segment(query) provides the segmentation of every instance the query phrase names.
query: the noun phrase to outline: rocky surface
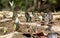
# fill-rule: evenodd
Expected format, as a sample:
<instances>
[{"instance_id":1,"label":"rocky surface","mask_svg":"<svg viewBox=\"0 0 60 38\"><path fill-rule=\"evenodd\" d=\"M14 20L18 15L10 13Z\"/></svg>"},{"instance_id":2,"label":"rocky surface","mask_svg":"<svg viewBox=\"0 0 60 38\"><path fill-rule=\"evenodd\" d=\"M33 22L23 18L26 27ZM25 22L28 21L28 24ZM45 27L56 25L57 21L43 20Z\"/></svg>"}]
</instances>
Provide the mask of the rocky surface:
<instances>
[{"instance_id":1,"label":"rocky surface","mask_svg":"<svg viewBox=\"0 0 60 38\"><path fill-rule=\"evenodd\" d=\"M0 36L0 38L28 38L21 33L19 32L13 32L5 35Z\"/></svg>"},{"instance_id":2,"label":"rocky surface","mask_svg":"<svg viewBox=\"0 0 60 38\"><path fill-rule=\"evenodd\" d=\"M53 14L53 24L51 24L50 30L48 29L50 27L46 25L41 26L41 21L43 21L41 20L42 18L41 15L38 13L38 14L36 14L36 18L38 20L34 21L34 18L32 14L29 15L32 17L32 21L31 22L26 22L25 16L24 13L18 14L18 16L20 20L20 24L19 25L20 28L19 28L19 31L21 31L21 32L14 32L13 25L14 25L14 21L11 19L13 14L12 12L7 13L6 11L5 12L6 13L5 15L7 18L6 19L3 18L4 13L3 12L0 12L0 27L3 27L3 28L0 28L0 38L28 38L27 37L23 35L23 33L27 33L30 32L30 34L35 33L35 32L42 32L43 31L46 36L48 33L52 31L52 32L57 32L58 34L60 34L60 19L57 19L57 18L60 18L60 15L57 14L57 15ZM5 27L9 28L7 29L7 33L4 36L3 29ZM8 19L7 21L6 19ZM38 29L36 27L38 27ZM38 18L40 18L38 19ZM52 30L50 31L50 30ZM40 17L39 17L40 16ZM1 34L2 33L2 34Z\"/></svg>"}]
</instances>

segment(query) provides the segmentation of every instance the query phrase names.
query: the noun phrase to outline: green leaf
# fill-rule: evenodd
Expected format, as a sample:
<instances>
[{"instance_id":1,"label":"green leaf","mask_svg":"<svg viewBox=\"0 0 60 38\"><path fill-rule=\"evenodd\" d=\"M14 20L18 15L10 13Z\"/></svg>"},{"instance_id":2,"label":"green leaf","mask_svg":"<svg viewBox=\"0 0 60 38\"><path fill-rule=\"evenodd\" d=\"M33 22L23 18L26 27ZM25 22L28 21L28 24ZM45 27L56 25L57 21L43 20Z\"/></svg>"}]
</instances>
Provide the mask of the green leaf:
<instances>
[{"instance_id":1,"label":"green leaf","mask_svg":"<svg viewBox=\"0 0 60 38\"><path fill-rule=\"evenodd\" d=\"M5 26L3 32L6 33L7 32L7 28Z\"/></svg>"},{"instance_id":2,"label":"green leaf","mask_svg":"<svg viewBox=\"0 0 60 38\"><path fill-rule=\"evenodd\" d=\"M13 29L16 30L17 28L16 24L14 24Z\"/></svg>"},{"instance_id":3,"label":"green leaf","mask_svg":"<svg viewBox=\"0 0 60 38\"><path fill-rule=\"evenodd\" d=\"M56 4L58 2L55 0L49 0L49 2L53 3L51 4Z\"/></svg>"}]
</instances>

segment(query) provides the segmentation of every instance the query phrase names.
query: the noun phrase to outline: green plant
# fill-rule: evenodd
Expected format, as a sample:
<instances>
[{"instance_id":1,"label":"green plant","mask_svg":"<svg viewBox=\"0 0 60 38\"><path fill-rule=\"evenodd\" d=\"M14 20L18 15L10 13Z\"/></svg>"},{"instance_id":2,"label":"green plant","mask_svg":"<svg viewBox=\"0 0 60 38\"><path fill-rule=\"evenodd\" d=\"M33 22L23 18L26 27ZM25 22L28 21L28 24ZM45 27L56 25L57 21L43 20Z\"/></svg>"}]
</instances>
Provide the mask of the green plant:
<instances>
[{"instance_id":1,"label":"green plant","mask_svg":"<svg viewBox=\"0 0 60 38\"><path fill-rule=\"evenodd\" d=\"M49 0L50 3L55 4L57 3L57 0Z\"/></svg>"},{"instance_id":2,"label":"green plant","mask_svg":"<svg viewBox=\"0 0 60 38\"><path fill-rule=\"evenodd\" d=\"M3 32L6 33L7 32L7 28L5 26Z\"/></svg>"},{"instance_id":3,"label":"green plant","mask_svg":"<svg viewBox=\"0 0 60 38\"><path fill-rule=\"evenodd\" d=\"M14 31L18 28L17 27L15 23L13 27Z\"/></svg>"}]
</instances>

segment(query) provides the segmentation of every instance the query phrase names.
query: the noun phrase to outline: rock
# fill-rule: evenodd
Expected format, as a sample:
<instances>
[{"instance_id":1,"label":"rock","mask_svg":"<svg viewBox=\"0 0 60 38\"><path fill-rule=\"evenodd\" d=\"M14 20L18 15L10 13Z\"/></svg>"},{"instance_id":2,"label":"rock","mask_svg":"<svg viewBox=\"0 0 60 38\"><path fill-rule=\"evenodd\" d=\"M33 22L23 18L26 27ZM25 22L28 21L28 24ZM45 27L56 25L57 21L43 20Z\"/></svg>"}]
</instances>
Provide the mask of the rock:
<instances>
[{"instance_id":1,"label":"rock","mask_svg":"<svg viewBox=\"0 0 60 38\"><path fill-rule=\"evenodd\" d=\"M55 19L60 18L60 15L53 15L53 20L57 20Z\"/></svg>"},{"instance_id":2,"label":"rock","mask_svg":"<svg viewBox=\"0 0 60 38\"><path fill-rule=\"evenodd\" d=\"M9 12L6 16L8 18L12 18L13 14L13 12Z\"/></svg>"},{"instance_id":3,"label":"rock","mask_svg":"<svg viewBox=\"0 0 60 38\"><path fill-rule=\"evenodd\" d=\"M52 30L55 32L60 32L60 26L52 26L51 29Z\"/></svg>"},{"instance_id":4,"label":"rock","mask_svg":"<svg viewBox=\"0 0 60 38\"><path fill-rule=\"evenodd\" d=\"M0 20L4 19L3 18L3 15L1 13L0 15Z\"/></svg>"},{"instance_id":5,"label":"rock","mask_svg":"<svg viewBox=\"0 0 60 38\"><path fill-rule=\"evenodd\" d=\"M12 32L12 33L0 36L0 38L28 38L24 36L23 37L22 33L16 32Z\"/></svg>"}]
</instances>

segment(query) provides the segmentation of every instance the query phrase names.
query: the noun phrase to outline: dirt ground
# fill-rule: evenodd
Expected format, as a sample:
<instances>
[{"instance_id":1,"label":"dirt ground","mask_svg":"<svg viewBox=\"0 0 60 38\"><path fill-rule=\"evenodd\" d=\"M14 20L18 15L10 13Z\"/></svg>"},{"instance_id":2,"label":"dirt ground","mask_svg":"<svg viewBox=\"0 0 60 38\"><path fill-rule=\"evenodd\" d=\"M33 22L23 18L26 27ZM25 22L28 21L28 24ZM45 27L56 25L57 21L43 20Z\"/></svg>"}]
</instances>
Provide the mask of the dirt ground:
<instances>
[{"instance_id":1,"label":"dirt ground","mask_svg":"<svg viewBox=\"0 0 60 38\"><path fill-rule=\"evenodd\" d=\"M33 25L31 30L30 27L31 26L24 24L25 25L19 24L19 32L22 33L26 33L31 32L29 33L37 31L36 30L36 25L34 28ZM13 27L14 23L13 21L6 21L8 22L4 22L0 24L0 27L8 27L7 33L5 34L8 34L12 32L14 32L14 31ZM45 34L51 32L49 30L44 28L43 30L43 26L40 28L39 26L38 29L39 32L43 31ZM55 22L54 20L52 26L60 26L60 20L56 20ZM27 37L22 34L18 37L18 34L17 37L14 36L14 38L16 38L19 37L17 38L22 38L26 37L27 38ZM4 29L0 29L0 35L4 35L3 30ZM60 32L56 32L59 34ZM30 29L31 31L32 32L29 31ZM44 24L44 26L45 26L45 25ZM24 36L24 37L23 37L23 36Z\"/></svg>"},{"instance_id":2,"label":"dirt ground","mask_svg":"<svg viewBox=\"0 0 60 38\"><path fill-rule=\"evenodd\" d=\"M45 35L46 37L48 33L50 32L55 32L59 35L58 36L60 36L60 19L56 20L54 20L53 19L52 24L48 24L50 25L50 27L49 29L47 25L40 25L44 23L42 21L38 19L38 16L34 22L34 19L32 17L32 21L27 23L26 25L25 22L26 24L26 19L23 17L19 17L20 21L23 23L25 24L20 24L19 23L19 27L18 32L23 34L17 34L12 37L15 38L30 38L26 36L29 36L27 35L22 35L25 34L30 34L31 35L37 32L43 32ZM11 21L0 22L0 36L1 36L15 32L13 27L14 25L14 21L13 20L9 20ZM8 32L4 33L4 27L8 28L7 29L7 31ZM39 26L36 26L36 22L37 24ZM33 23L35 24L30 24ZM10 19L10 18L9 17L9 19ZM34 25L35 25L35 26L34 27ZM37 27L37 28L36 29L36 27ZM57 28L56 29L56 27L57 27ZM53 31L51 31L51 30L52 30ZM31 37L31 36L30 35L30 37ZM59 38L60 38L60 37L59 37Z\"/></svg>"}]
</instances>

